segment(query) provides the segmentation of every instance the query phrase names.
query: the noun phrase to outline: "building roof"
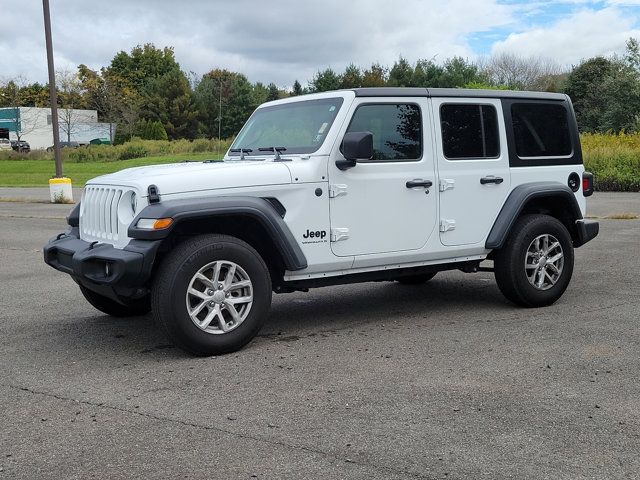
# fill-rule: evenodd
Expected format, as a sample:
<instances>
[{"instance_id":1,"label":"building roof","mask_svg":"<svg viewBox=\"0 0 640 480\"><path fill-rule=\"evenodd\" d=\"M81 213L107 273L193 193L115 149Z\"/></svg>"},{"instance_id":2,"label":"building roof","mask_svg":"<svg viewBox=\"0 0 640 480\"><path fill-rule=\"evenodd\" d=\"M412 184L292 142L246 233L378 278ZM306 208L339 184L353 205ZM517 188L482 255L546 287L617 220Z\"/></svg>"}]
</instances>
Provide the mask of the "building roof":
<instances>
[{"instance_id":1,"label":"building roof","mask_svg":"<svg viewBox=\"0 0 640 480\"><path fill-rule=\"evenodd\" d=\"M379 87L377 88L355 88L353 90L357 97L455 97L478 98L501 98L524 99L537 99L563 101L567 99L566 95L557 93L522 91L496 90L466 89L448 88L426 88L404 87Z\"/></svg>"}]
</instances>

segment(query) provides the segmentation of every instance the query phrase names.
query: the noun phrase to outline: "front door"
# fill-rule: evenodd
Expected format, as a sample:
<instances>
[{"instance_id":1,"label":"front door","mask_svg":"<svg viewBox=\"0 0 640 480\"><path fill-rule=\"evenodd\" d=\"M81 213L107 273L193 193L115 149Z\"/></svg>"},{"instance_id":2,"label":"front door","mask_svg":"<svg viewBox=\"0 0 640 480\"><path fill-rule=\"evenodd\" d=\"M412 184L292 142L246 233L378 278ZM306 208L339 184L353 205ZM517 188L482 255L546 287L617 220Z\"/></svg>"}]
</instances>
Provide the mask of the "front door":
<instances>
[{"instance_id":1,"label":"front door","mask_svg":"<svg viewBox=\"0 0 640 480\"><path fill-rule=\"evenodd\" d=\"M435 178L431 132L429 111L427 98L416 102L401 98L357 98L351 108L350 119L339 138L343 137L345 132L369 132L373 133L374 155L371 160L360 161L353 167L346 170L338 170L334 161L344 158L338 149L334 149L328 167L330 187L331 249L338 256L365 255L417 250L424 246L435 227L437 217L436 210L437 187Z\"/></svg>"},{"instance_id":2,"label":"front door","mask_svg":"<svg viewBox=\"0 0 640 480\"><path fill-rule=\"evenodd\" d=\"M510 190L510 172L505 130L500 99L491 99L432 98L435 123L436 153L439 173L440 217L439 224L441 243L447 246L477 244L486 238Z\"/></svg>"}]
</instances>

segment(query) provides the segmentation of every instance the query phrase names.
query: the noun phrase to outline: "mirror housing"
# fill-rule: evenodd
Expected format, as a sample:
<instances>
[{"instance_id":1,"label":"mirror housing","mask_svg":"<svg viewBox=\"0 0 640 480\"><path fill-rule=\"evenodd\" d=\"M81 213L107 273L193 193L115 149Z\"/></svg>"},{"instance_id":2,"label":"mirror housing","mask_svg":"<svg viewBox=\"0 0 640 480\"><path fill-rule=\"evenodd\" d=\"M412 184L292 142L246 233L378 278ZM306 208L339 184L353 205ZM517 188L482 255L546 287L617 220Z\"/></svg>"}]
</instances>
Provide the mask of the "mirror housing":
<instances>
[{"instance_id":1,"label":"mirror housing","mask_svg":"<svg viewBox=\"0 0 640 480\"><path fill-rule=\"evenodd\" d=\"M341 170L345 170L354 167L358 160L370 160L373 156L373 134L370 132L347 132L343 138L341 151L346 160L341 159L336 161L336 166Z\"/></svg>"}]
</instances>

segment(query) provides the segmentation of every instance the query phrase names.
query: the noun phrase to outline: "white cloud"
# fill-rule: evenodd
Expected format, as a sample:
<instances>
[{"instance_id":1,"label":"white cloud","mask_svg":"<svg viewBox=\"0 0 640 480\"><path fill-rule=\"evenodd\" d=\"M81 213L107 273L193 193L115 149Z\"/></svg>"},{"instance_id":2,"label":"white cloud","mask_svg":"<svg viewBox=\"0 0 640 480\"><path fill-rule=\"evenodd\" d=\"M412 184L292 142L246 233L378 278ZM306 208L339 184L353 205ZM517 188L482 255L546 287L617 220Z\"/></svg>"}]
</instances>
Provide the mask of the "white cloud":
<instances>
[{"instance_id":1,"label":"white cloud","mask_svg":"<svg viewBox=\"0 0 640 480\"><path fill-rule=\"evenodd\" d=\"M610 6L598 11L592 0L559 0L581 10L556 24L545 26L530 26L536 19L536 11L553 11L558 2L504 3L500 0L452 0L445 2L438 0L326 0L322 2L237 0L192 0L181 2L173 0L111 0L107 3L82 0L56 0L52 5L52 19L57 68L73 68L82 62L94 69L107 65L117 52L147 42L175 47L176 56L184 70L202 74L213 68L220 67L245 73L251 81L275 82L282 86L289 85L297 78L304 84L318 70L329 66L341 71L350 61L367 68L373 61L391 65L401 54L411 61L421 58L445 58L455 55L474 57L474 49L469 40L482 31L485 44L492 38L495 51L510 50L529 55L548 55L563 63L571 63L588 56L623 50L626 37L638 34L627 7ZM0 77L21 76L44 83L47 79L41 4L35 1L2 0L3 10L0 16ZM610 0L610 4L638 4L640 0ZM505 38L505 30L519 30Z\"/></svg>"},{"instance_id":2,"label":"white cloud","mask_svg":"<svg viewBox=\"0 0 640 480\"><path fill-rule=\"evenodd\" d=\"M640 36L640 29L634 27L639 19L625 14L617 8L609 7L599 10L583 9L551 25L543 27L535 27L525 31L508 35L506 39L494 43L492 52L496 53L500 52L523 53L527 55L549 57L564 65L570 65L592 56L599 55L608 55L623 51L627 38Z\"/></svg>"},{"instance_id":3,"label":"white cloud","mask_svg":"<svg viewBox=\"0 0 640 480\"><path fill-rule=\"evenodd\" d=\"M107 65L117 50L128 50L137 43L154 42L157 46L172 45L183 69L203 73L217 66L245 72L250 79L290 84L297 78L303 82L311 78L317 69L329 66L339 70L351 62L366 66L375 61L390 64L401 54L409 59L471 55L472 51L466 39L471 34L511 23L511 7L499 4L497 0L452 0L446 3L435 0L406 0L399 2L377 0L326 0L322 2L301 2L297 0L280 0L261 2L254 0L219 1L196 0L178 3L167 0L112 0L107 4L73 0L59 0L51 5L56 65L63 67L84 63L92 67ZM0 77L21 74L29 78L45 81L46 70L40 3L21 0L3 0L3 13L0 18Z\"/></svg>"}]
</instances>

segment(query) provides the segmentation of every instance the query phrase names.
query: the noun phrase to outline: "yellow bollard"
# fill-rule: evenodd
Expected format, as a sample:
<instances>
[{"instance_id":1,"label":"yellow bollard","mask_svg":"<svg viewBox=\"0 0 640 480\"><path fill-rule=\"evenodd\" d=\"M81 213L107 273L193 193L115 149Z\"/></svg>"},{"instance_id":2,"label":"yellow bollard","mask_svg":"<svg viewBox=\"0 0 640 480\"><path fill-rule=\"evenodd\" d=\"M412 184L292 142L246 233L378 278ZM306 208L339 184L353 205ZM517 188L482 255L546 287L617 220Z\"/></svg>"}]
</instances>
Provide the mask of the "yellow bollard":
<instances>
[{"instance_id":1,"label":"yellow bollard","mask_svg":"<svg viewBox=\"0 0 640 480\"><path fill-rule=\"evenodd\" d=\"M49 179L50 195L51 203L73 203L73 196L71 179L64 177L60 178L55 178Z\"/></svg>"}]
</instances>

